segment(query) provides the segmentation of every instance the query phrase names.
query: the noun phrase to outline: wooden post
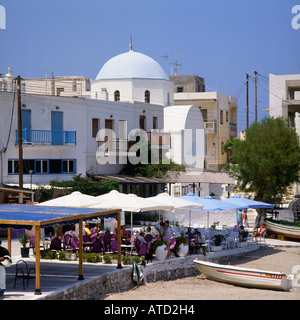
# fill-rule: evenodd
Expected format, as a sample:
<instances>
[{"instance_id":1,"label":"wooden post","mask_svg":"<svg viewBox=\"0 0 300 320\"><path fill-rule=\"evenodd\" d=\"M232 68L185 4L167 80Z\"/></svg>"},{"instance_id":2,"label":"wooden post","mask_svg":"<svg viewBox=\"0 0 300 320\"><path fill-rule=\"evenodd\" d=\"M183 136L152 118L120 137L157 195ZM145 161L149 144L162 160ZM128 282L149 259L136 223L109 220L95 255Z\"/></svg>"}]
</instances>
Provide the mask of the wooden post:
<instances>
[{"instance_id":1,"label":"wooden post","mask_svg":"<svg viewBox=\"0 0 300 320\"><path fill-rule=\"evenodd\" d=\"M117 233L118 237L117 236L118 243L118 264L117 269L121 269L122 268L121 263L121 211L119 211L117 217L117 229L118 235Z\"/></svg>"},{"instance_id":2,"label":"wooden post","mask_svg":"<svg viewBox=\"0 0 300 320\"><path fill-rule=\"evenodd\" d=\"M7 231L7 242L8 240L7 245L8 247L7 248L10 254L10 256L12 256L11 247L11 228L8 228Z\"/></svg>"},{"instance_id":3,"label":"wooden post","mask_svg":"<svg viewBox=\"0 0 300 320\"><path fill-rule=\"evenodd\" d=\"M83 220L81 217L79 220L79 273L78 280L84 280L83 273Z\"/></svg>"},{"instance_id":4,"label":"wooden post","mask_svg":"<svg viewBox=\"0 0 300 320\"><path fill-rule=\"evenodd\" d=\"M36 263L36 268L35 266L36 272L36 284L35 295L39 295L41 294L40 281L40 226L37 226L36 224L35 229L36 241L35 245Z\"/></svg>"},{"instance_id":5,"label":"wooden post","mask_svg":"<svg viewBox=\"0 0 300 320\"><path fill-rule=\"evenodd\" d=\"M255 76L255 122L257 122L257 73L256 71L254 72Z\"/></svg>"},{"instance_id":6,"label":"wooden post","mask_svg":"<svg viewBox=\"0 0 300 320\"><path fill-rule=\"evenodd\" d=\"M246 113L247 111L246 118L246 126L248 129L249 125L249 76L250 75L246 74Z\"/></svg>"}]
</instances>

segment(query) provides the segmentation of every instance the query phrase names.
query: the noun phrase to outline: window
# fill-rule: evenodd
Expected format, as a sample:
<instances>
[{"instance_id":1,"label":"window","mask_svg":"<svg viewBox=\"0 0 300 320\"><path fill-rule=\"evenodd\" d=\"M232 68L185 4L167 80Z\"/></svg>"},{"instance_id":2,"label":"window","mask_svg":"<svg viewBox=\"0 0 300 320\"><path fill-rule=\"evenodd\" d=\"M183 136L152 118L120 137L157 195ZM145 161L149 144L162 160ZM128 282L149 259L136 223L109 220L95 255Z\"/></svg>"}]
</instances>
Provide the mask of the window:
<instances>
[{"instance_id":1,"label":"window","mask_svg":"<svg viewBox=\"0 0 300 320\"><path fill-rule=\"evenodd\" d=\"M153 129L158 129L158 118L154 116L153 119Z\"/></svg>"},{"instance_id":2,"label":"window","mask_svg":"<svg viewBox=\"0 0 300 320\"><path fill-rule=\"evenodd\" d=\"M96 118L93 118L92 121L92 136L93 138L96 137L99 130L99 125L100 119Z\"/></svg>"},{"instance_id":3,"label":"window","mask_svg":"<svg viewBox=\"0 0 300 320\"><path fill-rule=\"evenodd\" d=\"M229 114L227 110L226 112L226 122L230 121L229 120Z\"/></svg>"},{"instance_id":4,"label":"window","mask_svg":"<svg viewBox=\"0 0 300 320\"><path fill-rule=\"evenodd\" d=\"M35 163L35 173L48 173L48 161L46 160L36 160Z\"/></svg>"},{"instance_id":5,"label":"window","mask_svg":"<svg viewBox=\"0 0 300 320\"><path fill-rule=\"evenodd\" d=\"M184 88L182 87L177 87L177 93L181 93L184 92Z\"/></svg>"},{"instance_id":6,"label":"window","mask_svg":"<svg viewBox=\"0 0 300 320\"><path fill-rule=\"evenodd\" d=\"M202 114L203 119L204 121L207 120L207 109L200 109L200 110Z\"/></svg>"},{"instance_id":7,"label":"window","mask_svg":"<svg viewBox=\"0 0 300 320\"><path fill-rule=\"evenodd\" d=\"M145 103L150 103L150 91L146 90L145 93Z\"/></svg>"},{"instance_id":8,"label":"window","mask_svg":"<svg viewBox=\"0 0 300 320\"><path fill-rule=\"evenodd\" d=\"M63 162L63 173L70 173L74 172L74 160L65 160L61 161Z\"/></svg>"},{"instance_id":9,"label":"window","mask_svg":"<svg viewBox=\"0 0 300 320\"><path fill-rule=\"evenodd\" d=\"M223 110L220 110L220 123L222 126L223 122Z\"/></svg>"},{"instance_id":10,"label":"window","mask_svg":"<svg viewBox=\"0 0 300 320\"><path fill-rule=\"evenodd\" d=\"M64 93L64 88L57 88L56 90L57 94L55 95L60 96L63 91Z\"/></svg>"},{"instance_id":11,"label":"window","mask_svg":"<svg viewBox=\"0 0 300 320\"><path fill-rule=\"evenodd\" d=\"M120 93L117 89L114 93L114 101L120 101Z\"/></svg>"},{"instance_id":12,"label":"window","mask_svg":"<svg viewBox=\"0 0 300 320\"><path fill-rule=\"evenodd\" d=\"M146 116L140 115L139 118L139 128L145 130L146 130Z\"/></svg>"},{"instance_id":13,"label":"window","mask_svg":"<svg viewBox=\"0 0 300 320\"><path fill-rule=\"evenodd\" d=\"M167 96L167 105L170 105L170 94L168 91Z\"/></svg>"},{"instance_id":14,"label":"window","mask_svg":"<svg viewBox=\"0 0 300 320\"><path fill-rule=\"evenodd\" d=\"M29 171L32 170L34 174L61 174L72 173L72 174L76 173L76 160L72 159L23 159L23 174L29 174ZM8 162L8 174L19 174L19 161L11 159Z\"/></svg>"},{"instance_id":15,"label":"window","mask_svg":"<svg viewBox=\"0 0 300 320\"><path fill-rule=\"evenodd\" d=\"M72 89L73 93L75 91L77 91L77 84L76 80L73 80L72 83Z\"/></svg>"}]
</instances>

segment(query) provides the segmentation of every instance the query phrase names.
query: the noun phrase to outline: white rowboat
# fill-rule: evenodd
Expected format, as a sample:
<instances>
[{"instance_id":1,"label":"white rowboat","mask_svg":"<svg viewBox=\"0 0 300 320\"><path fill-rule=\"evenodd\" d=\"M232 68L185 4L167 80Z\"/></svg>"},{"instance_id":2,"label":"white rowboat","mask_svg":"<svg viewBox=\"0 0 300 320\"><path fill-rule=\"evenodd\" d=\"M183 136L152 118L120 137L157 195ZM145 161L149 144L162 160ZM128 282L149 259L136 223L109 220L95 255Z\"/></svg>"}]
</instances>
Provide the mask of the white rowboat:
<instances>
[{"instance_id":1,"label":"white rowboat","mask_svg":"<svg viewBox=\"0 0 300 320\"><path fill-rule=\"evenodd\" d=\"M208 278L212 280L243 286L267 289L280 290L286 291L291 289L293 287L295 279L294 275L288 276L286 274L279 272L265 271L256 269L252 269L227 265L222 265L205 261L197 260L193 260L194 263L198 270Z\"/></svg>"},{"instance_id":2,"label":"white rowboat","mask_svg":"<svg viewBox=\"0 0 300 320\"><path fill-rule=\"evenodd\" d=\"M300 227L293 226L281 224L279 223L275 223L268 220L266 220L266 224L267 230L273 233L286 236L287 237L298 239L300 239Z\"/></svg>"}]
</instances>

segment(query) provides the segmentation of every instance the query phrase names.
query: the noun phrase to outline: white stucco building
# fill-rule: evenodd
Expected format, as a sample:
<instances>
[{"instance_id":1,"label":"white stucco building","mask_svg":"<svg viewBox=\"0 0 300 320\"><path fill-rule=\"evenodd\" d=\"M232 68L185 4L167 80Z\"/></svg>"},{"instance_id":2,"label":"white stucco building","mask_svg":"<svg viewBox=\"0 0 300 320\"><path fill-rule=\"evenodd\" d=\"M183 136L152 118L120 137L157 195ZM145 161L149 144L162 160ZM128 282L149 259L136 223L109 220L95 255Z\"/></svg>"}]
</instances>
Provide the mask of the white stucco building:
<instances>
[{"instance_id":1,"label":"white stucco building","mask_svg":"<svg viewBox=\"0 0 300 320\"><path fill-rule=\"evenodd\" d=\"M84 94L71 95L75 92L68 84L68 90L54 90L54 95L49 93L45 88L45 81L24 80L21 95L23 150L24 183L29 183L31 177L34 184L47 184L52 180L69 180L75 174L107 174L118 173L123 166L131 147L135 142L130 137L130 132L135 129L142 129L147 132L146 136L155 147L168 155L176 162L185 164L199 171L203 170L206 142L201 112L194 106L185 106L180 110L174 104L173 84L158 63L146 55L131 51L115 56L103 65L95 80L90 82L83 77L69 79L74 84L74 80L81 81L84 86ZM13 81L12 71L8 76L0 78L1 85L0 92L0 184L18 183L18 133L17 98ZM184 129L192 129L194 139L183 144ZM34 93L30 88L29 83L34 83ZM60 79L56 78L50 80L56 83ZM102 157L102 163L95 155ZM155 136L157 131L161 132L159 136ZM188 151L184 157L184 149Z\"/></svg>"},{"instance_id":2,"label":"white stucco building","mask_svg":"<svg viewBox=\"0 0 300 320\"><path fill-rule=\"evenodd\" d=\"M269 74L269 115L272 117L282 117L288 119L288 122L291 127L295 127L297 132L300 138L300 74L283 75L279 75Z\"/></svg>"}]
</instances>

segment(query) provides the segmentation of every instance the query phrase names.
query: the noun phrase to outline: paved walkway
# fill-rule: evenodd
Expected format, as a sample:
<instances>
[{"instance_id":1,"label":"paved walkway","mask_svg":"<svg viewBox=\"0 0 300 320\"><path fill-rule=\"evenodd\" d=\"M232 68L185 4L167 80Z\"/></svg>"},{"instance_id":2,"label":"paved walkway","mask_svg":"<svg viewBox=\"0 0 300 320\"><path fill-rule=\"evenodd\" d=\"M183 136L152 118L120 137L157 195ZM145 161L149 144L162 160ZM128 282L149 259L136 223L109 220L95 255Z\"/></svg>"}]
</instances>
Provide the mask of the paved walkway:
<instances>
[{"instance_id":1,"label":"paved walkway","mask_svg":"<svg viewBox=\"0 0 300 320\"><path fill-rule=\"evenodd\" d=\"M79 266L78 262L64 261L55 260L55 262L48 260L41 260L41 286L42 296L46 295L59 290L64 290L64 288L77 285L94 277L98 277L102 275L116 271L116 265L107 265L87 263L83 263L83 272L84 280L78 280ZM22 279L17 279L16 288L14 288L15 271L15 263L20 259L22 259L20 255L20 248L21 246L17 240L12 240L12 255L13 265L6 269L6 286L7 288L4 296L0 300L36 300L42 297L39 295L35 295L35 279L29 280L29 285L25 284L25 290L23 290L23 286ZM300 242L282 241L274 239L266 239L266 244L271 246L292 247L296 247L300 248ZM35 257L30 254L29 258L24 258L30 267L35 267ZM7 247L7 241L2 239L2 246ZM131 266L125 266L122 268L131 268Z\"/></svg>"}]
</instances>

